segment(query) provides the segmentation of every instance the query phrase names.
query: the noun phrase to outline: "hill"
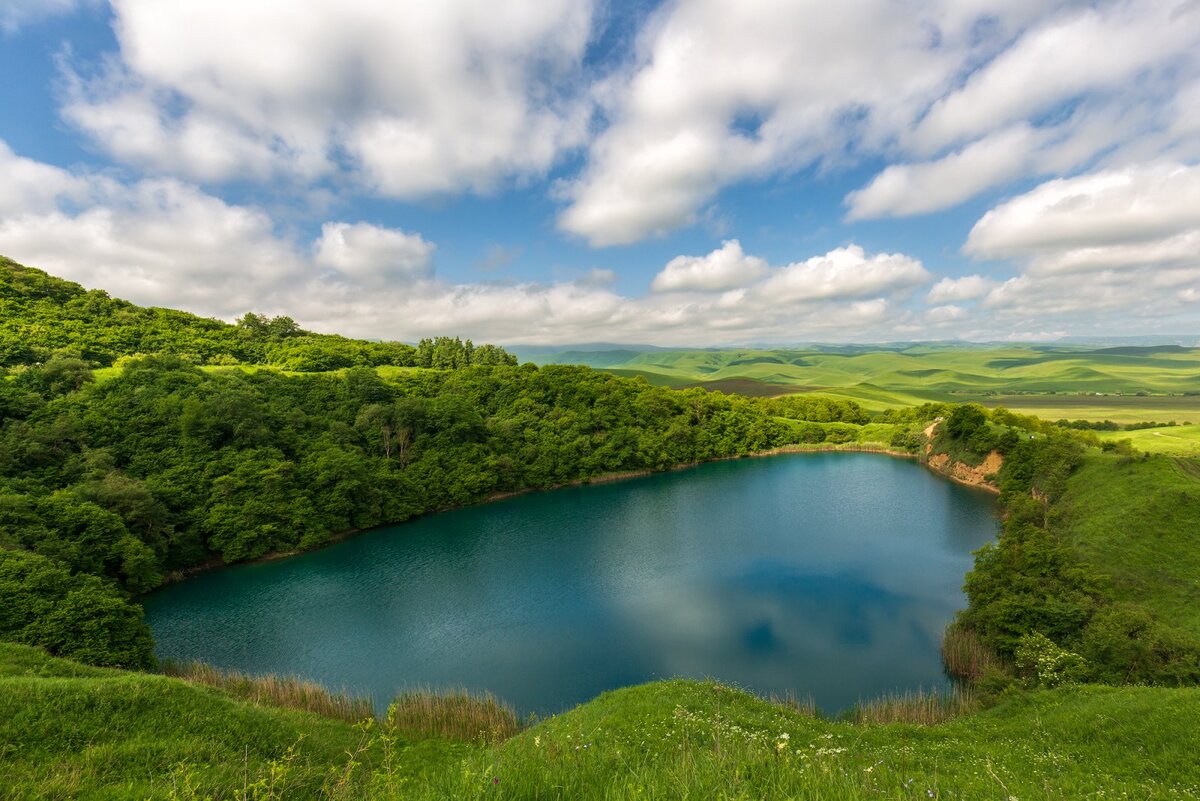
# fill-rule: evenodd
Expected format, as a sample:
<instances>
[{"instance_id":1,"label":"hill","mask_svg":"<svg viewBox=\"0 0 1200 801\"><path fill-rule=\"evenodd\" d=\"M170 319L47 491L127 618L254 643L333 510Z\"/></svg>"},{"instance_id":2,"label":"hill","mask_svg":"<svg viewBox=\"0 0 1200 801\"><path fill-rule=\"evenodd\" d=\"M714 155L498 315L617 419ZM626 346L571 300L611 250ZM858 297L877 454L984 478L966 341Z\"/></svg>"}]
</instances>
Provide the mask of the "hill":
<instances>
[{"instance_id":1,"label":"hill","mask_svg":"<svg viewBox=\"0 0 1200 801\"><path fill-rule=\"evenodd\" d=\"M1171 345L1136 347L1094 348L1081 345L977 345L955 344L916 344L892 348L828 347L797 349L711 349L571 351L539 356L539 362L582 364L666 386L695 386L750 395L777 395L798 392L815 392L857 401L870 410L932 402L980 402L986 406L1011 408L1049 419L1113 420L1122 423L1149 421L1200 422L1200 349Z\"/></svg>"},{"instance_id":2,"label":"hill","mask_svg":"<svg viewBox=\"0 0 1200 801\"><path fill-rule=\"evenodd\" d=\"M365 727L307 712L244 701L225 691L157 675L89 668L21 646L0 645L0 786L6 799L90 797L116 799L285 798L289 799L668 798L1072 798L1117 796L1144 799L1188 797L1200 788L1200 690L1082 687L1015 695L993 708L938 725L852 723L826 720L710 682L666 681L614 691L490 747L478 737L431 736L407 727L397 718Z\"/></svg>"},{"instance_id":3,"label":"hill","mask_svg":"<svg viewBox=\"0 0 1200 801\"><path fill-rule=\"evenodd\" d=\"M0 256L0 368L47 362L55 353L68 352L92 366L107 367L123 356L171 353L201 365L265 364L292 371L313 372L360 366L458 366L468 364L516 363L514 357L489 344L481 347L443 338L422 341L417 347L395 342L372 342L304 331L288 317L268 318L248 312L235 325L171 309L145 308L22 265Z\"/></svg>"}]
</instances>

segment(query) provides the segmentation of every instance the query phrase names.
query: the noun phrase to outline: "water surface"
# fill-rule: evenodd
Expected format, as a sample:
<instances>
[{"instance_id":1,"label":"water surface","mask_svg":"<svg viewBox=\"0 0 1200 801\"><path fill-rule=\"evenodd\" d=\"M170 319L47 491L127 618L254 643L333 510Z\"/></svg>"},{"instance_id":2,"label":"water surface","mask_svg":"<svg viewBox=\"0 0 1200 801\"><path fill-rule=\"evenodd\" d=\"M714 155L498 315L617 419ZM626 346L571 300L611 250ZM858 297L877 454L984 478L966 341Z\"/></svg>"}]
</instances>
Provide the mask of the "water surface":
<instances>
[{"instance_id":1,"label":"water surface","mask_svg":"<svg viewBox=\"0 0 1200 801\"><path fill-rule=\"evenodd\" d=\"M294 674L368 694L382 707L402 687L489 688L524 712L553 713L616 687L672 676L712 677L763 693L810 695L829 712L882 692L946 685L939 655L940 632L964 603L960 587L974 551L997 531L992 497L939 478L914 463L871 454L819 453L712 463L694 469L609 484L562 489L449 512L374 531L308 555L210 572L155 593L144 600L160 657L194 659L249 672Z\"/></svg>"}]
</instances>

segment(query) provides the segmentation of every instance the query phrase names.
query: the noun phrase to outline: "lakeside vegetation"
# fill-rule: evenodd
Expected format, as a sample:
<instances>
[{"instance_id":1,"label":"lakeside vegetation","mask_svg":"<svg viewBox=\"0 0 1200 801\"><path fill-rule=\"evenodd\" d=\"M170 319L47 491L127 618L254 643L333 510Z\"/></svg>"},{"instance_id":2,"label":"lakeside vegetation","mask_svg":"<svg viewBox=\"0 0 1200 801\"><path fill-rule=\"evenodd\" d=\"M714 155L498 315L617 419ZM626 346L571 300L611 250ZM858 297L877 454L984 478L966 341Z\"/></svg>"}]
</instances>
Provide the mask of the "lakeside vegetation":
<instances>
[{"instance_id":1,"label":"lakeside vegetation","mask_svg":"<svg viewBox=\"0 0 1200 801\"><path fill-rule=\"evenodd\" d=\"M260 342L259 359L274 359L271 320L253 317L237 326L130 306L6 262L0 265L8 373L0 382L0 638L0 647L0 782L15 798L97 794L134 798L713 797L929 797L1075 797L1090 793L1150 798L1200 794L1200 774L1191 758L1199 743L1200 684L1200 466L1195 459L1139 453L1130 433L1051 423L1012 409L926 401L878 411L848 398L818 394L754 397L663 387L578 366L517 366L504 350L449 339L429 340L390 361L304 371L295 362L223 364L226 343ZM365 705L290 679L223 674L202 666L168 668L181 678L114 668L154 669L152 642L135 597L191 569L317 547L343 533L513 492L784 448L877 448L971 470L999 491L1004 523L998 542L981 549L965 584L969 602L947 640L946 663L973 682L971 692L949 698L924 695L863 703L852 722L828 720L713 683L670 681L617 691L527 728L493 698L406 696L384 720L355 725ZM376 344L316 337L305 348L371 354ZM16 348L41 328L52 330L32 351Z\"/></svg>"},{"instance_id":2,"label":"lakeside vegetation","mask_svg":"<svg viewBox=\"0 0 1200 801\"><path fill-rule=\"evenodd\" d=\"M468 726L454 736L431 736L396 726L389 718L357 724L263 703L255 704L215 688L152 674L89 668L21 646L0 645L0 740L7 748L0 762L0 781L12 799L91 797L142 799L425 799L634 798L957 799L1125 797L1144 799L1188 798L1200 793L1200 772L1193 757L1200 747L1200 689L1076 686L1008 694L992 707L934 725L827 720L712 682L666 681L609 692L567 713L536 722L494 746L480 740Z\"/></svg>"}]
</instances>

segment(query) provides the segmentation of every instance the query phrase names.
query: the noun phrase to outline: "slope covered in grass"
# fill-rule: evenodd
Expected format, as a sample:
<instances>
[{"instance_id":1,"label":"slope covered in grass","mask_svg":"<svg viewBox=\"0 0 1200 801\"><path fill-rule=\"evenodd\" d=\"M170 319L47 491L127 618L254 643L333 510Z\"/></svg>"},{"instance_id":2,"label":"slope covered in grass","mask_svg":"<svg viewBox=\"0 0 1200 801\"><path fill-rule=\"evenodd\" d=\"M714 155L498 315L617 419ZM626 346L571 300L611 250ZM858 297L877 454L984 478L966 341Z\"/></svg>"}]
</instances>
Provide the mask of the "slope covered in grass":
<instances>
[{"instance_id":1,"label":"slope covered in grass","mask_svg":"<svg viewBox=\"0 0 1200 801\"><path fill-rule=\"evenodd\" d=\"M0 798L29 799L64 798L233 798L248 787L265 780L274 784L274 796L247 794L242 797L325 798L342 780L348 754L358 752L368 771L375 767L379 753L366 747L371 740L355 725L305 712L251 704L218 690L158 675L87 667L51 657L34 648L0 643ZM398 742L397 774L407 776L456 763L464 747L442 742L416 743Z\"/></svg>"},{"instance_id":2,"label":"slope covered in grass","mask_svg":"<svg viewBox=\"0 0 1200 801\"><path fill-rule=\"evenodd\" d=\"M1200 691L1085 687L1015 695L994 708L939 726L857 725L819 720L714 683L668 681L615 691L531 729L506 744L469 762L469 767L414 795L424 798L767 798L834 799L885 798L1040 799L1099 797L1164 798L1200 793L1200 772L1193 755L1200 746ZM499 780L490 787L480 777Z\"/></svg>"},{"instance_id":3,"label":"slope covered in grass","mask_svg":"<svg viewBox=\"0 0 1200 801\"><path fill-rule=\"evenodd\" d=\"M22 646L0 646L0 784L7 798L244 798L423 799L522 798L569 799L658 798L1079 798L1083 797L1186 798L1200 792L1200 690L1082 687L1009 694L996 707L937 726L833 723L713 682L672 680L613 691L562 715L548 719L493 747L402 734L376 724L368 729L307 713L249 704L213 689L166 677L81 667Z\"/></svg>"},{"instance_id":4,"label":"slope covered in grass","mask_svg":"<svg viewBox=\"0 0 1200 801\"><path fill-rule=\"evenodd\" d=\"M1067 482L1067 489L1057 507L1059 516L1055 528L1085 560L1112 578L1116 599L1146 605L1159 618L1200 638L1200 470L1193 461L1167 457L1133 458L1093 452Z\"/></svg>"},{"instance_id":5,"label":"slope covered in grass","mask_svg":"<svg viewBox=\"0 0 1200 801\"><path fill-rule=\"evenodd\" d=\"M845 348L681 350L574 352L539 357L541 361L584 364L625 375L639 375L661 385L693 385L752 394L776 394L786 391L817 391L855 400L874 412L892 406L928 402L975 401L1021 409L1049 419L1062 417L1120 421L1165 420L1200 423L1200 350L1176 347L1090 349L1077 346L958 346L920 345L904 348Z\"/></svg>"}]
</instances>

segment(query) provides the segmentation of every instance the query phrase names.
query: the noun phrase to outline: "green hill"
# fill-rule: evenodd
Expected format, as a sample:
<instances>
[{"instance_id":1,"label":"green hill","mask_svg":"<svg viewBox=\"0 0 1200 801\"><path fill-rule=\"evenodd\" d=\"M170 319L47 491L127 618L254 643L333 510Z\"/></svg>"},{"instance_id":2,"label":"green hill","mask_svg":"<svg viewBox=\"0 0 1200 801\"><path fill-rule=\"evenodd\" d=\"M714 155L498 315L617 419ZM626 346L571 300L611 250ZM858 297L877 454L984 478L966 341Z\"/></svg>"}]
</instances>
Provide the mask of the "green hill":
<instances>
[{"instance_id":1,"label":"green hill","mask_svg":"<svg viewBox=\"0 0 1200 801\"><path fill-rule=\"evenodd\" d=\"M358 366L398 366L453 367L474 364L516 363L503 349L488 345L480 347L444 338L423 341L416 347L396 342L372 342L304 331L288 317L268 318L248 312L235 325L170 309L140 307L99 290L90 290L0 256L0 368L46 362L56 353L68 352L93 366L107 367L122 356L166 353L181 356L199 365L264 364L292 371L315 372Z\"/></svg>"},{"instance_id":2,"label":"green hill","mask_svg":"<svg viewBox=\"0 0 1200 801\"><path fill-rule=\"evenodd\" d=\"M993 708L939 725L863 724L826 721L712 682L666 681L610 692L569 712L548 719L495 746L426 736L385 724L367 728L305 712L248 703L217 689L156 675L88 668L22 646L0 645L0 796L9 799L82 798L127 799L446 799L791 798L806 799L1187 798L1200 791L1200 690L1082 687L1012 696Z\"/></svg>"},{"instance_id":3,"label":"green hill","mask_svg":"<svg viewBox=\"0 0 1200 801\"><path fill-rule=\"evenodd\" d=\"M670 386L696 386L751 395L776 395L791 392L818 392L859 401L875 412L892 406L926 402L981 402L990 407L1005 406L1052 419L1062 417L1129 422L1148 420L1200 422L1200 350L1171 346L1092 349L1080 346L1015 346L915 345L899 348L728 349L584 352L569 352L538 357L545 362L582 364L624 375L641 375L652 383Z\"/></svg>"}]
</instances>

